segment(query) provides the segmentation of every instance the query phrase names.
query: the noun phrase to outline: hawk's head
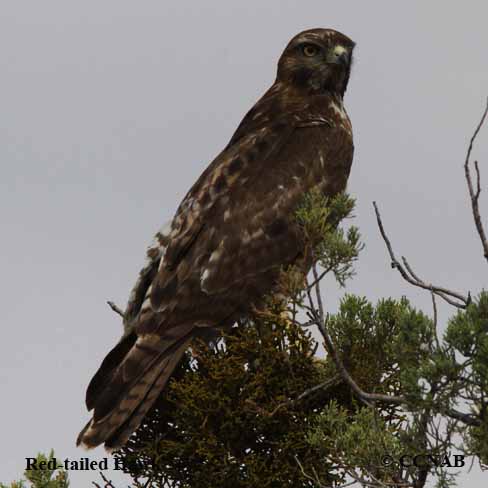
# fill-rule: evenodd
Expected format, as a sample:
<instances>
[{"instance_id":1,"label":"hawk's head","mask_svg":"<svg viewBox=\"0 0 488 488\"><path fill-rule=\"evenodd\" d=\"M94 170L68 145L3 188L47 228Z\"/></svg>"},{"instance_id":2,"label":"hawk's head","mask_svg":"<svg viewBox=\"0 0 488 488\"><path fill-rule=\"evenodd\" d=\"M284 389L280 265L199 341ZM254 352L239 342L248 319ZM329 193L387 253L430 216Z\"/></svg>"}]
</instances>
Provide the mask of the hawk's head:
<instances>
[{"instance_id":1,"label":"hawk's head","mask_svg":"<svg viewBox=\"0 0 488 488\"><path fill-rule=\"evenodd\" d=\"M279 60L277 79L286 83L291 83L296 87L309 93L319 93L327 91L337 93L342 96L346 90L351 68L352 54L355 43L342 33L331 29L311 29L296 35L288 44Z\"/></svg>"}]
</instances>

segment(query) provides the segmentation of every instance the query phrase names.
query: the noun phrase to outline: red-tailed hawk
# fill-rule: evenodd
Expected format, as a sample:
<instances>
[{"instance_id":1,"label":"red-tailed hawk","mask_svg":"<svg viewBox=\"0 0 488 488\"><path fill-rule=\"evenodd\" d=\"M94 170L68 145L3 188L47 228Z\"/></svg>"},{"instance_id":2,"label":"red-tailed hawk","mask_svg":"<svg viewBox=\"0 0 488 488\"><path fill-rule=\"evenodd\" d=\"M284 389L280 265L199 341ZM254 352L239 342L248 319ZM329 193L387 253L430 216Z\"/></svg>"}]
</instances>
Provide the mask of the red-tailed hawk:
<instances>
[{"instance_id":1,"label":"red-tailed hawk","mask_svg":"<svg viewBox=\"0 0 488 488\"><path fill-rule=\"evenodd\" d=\"M306 192L318 189L329 197L345 189L353 156L353 145L351 124L343 105L343 97L348 83L354 42L344 35L331 29L312 29L300 33L290 41L279 60L276 81L244 118L229 143L203 173L182 201L170 225L156 234L154 243L147 251L147 262L132 292L125 315L126 334L104 360L89 385L86 396L87 408L94 411L92 418L79 435L77 443L89 448L105 443L105 448L114 449L124 445L161 392L178 362L193 338L207 331L230 326L254 307L259 307L264 297L272 291L282 267L303 260L304 244L294 213Z\"/></svg>"}]
</instances>

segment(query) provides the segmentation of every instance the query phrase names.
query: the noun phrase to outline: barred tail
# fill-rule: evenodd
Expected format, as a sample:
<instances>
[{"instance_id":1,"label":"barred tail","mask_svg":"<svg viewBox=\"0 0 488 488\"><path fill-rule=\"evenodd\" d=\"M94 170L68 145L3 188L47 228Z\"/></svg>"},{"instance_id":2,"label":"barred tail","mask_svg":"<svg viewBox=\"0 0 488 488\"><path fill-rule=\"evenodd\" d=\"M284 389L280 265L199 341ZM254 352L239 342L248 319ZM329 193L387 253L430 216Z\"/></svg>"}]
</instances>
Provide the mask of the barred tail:
<instances>
[{"instance_id":1,"label":"barred tail","mask_svg":"<svg viewBox=\"0 0 488 488\"><path fill-rule=\"evenodd\" d=\"M189 344L192 338L191 329L183 327L184 331L179 328L180 338L165 338L154 335L146 335L123 340L110 352L90 384L87 393L87 405L94 408L93 417L78 435L77 444L89 449L104 443L107 449L116 449L122 447L131 435L138 427L146 414L160 394ZM117 358L122 360L116 368L114 364ZM187 334L181 336L182 331Z\"/></svg>"}]
</instances>

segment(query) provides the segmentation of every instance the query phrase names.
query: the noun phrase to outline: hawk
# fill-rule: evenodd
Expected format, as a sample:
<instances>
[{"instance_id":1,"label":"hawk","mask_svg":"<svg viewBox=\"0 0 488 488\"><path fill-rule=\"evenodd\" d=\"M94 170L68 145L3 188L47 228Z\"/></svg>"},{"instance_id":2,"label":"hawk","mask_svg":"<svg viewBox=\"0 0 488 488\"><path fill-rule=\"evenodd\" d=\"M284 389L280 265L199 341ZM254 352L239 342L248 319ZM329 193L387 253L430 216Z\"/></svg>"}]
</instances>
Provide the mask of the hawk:
<instances>
[{"instance_id":1,"label":"hawk","mask_svg":"<svg viewBox=\"0 0 488 488\"><path fill-rule=\"evenodd\" d=\"M147 260L132 291L124 317L125 333L117 345L109 352L88 386L85 403L94 415L78 436L77 444L91 449L103 443L108 450L123 447L158 397L192 339L233 325L237 320L263 304L263 298L274 290L282 267L295 264L304 259L305 245L294 213L306 193L315 189L330 197L345 189L353 157L352 126L343 105L343 98L349 80L354 42L342 33L331 29L310 29L293 37L279 58L276 81L245 116L228 144L206 169L183 199L171 223L158 232L147 252Z\"/></svg>"}]
</instances>

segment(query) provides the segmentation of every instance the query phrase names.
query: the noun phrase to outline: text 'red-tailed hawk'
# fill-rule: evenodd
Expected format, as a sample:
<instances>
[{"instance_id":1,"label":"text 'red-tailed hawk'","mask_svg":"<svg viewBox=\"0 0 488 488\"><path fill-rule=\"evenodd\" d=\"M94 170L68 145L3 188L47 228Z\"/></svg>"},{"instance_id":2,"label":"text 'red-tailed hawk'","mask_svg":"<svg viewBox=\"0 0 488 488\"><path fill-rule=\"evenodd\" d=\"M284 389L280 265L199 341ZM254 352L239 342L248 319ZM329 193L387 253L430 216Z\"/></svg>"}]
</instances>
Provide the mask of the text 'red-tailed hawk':
<instances>
[{"instance_id":1,"label":"text 'red-tailed hawk'","mask_svg":"<svg viewBox=\"0 0 488 488\"><path fill-rule=\"evenodd\" d=\"M307 192L317 189L329 197L345 189L353 156L353 145L351 124L343 105L343 97L348 83L354 43L344 35L331 29L312 29L299 34L290 41L279 60L276 81L244 118L228 144L203 173L182 201L171 223L156 234L154 242L147 252L147 261L131 294L125 315L126 334L105 359L88 386L85 402L94 415L79 435L77 443L89 448L105 443L107 449L122 447L158 397L191 340L206 331L230 326L262 302L263 297L272 292L281 268L300 261L304 253L304 244L295 216L295 210Z\"/></svg>"}]
</instances>

